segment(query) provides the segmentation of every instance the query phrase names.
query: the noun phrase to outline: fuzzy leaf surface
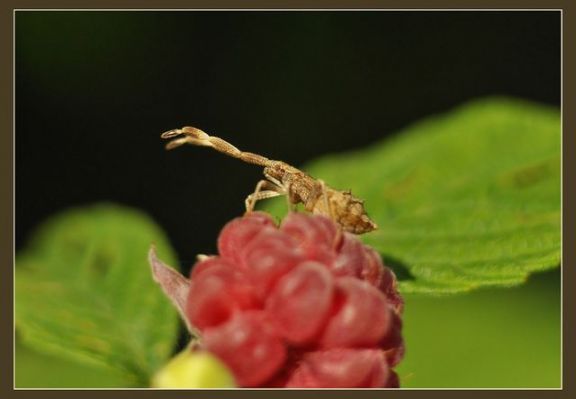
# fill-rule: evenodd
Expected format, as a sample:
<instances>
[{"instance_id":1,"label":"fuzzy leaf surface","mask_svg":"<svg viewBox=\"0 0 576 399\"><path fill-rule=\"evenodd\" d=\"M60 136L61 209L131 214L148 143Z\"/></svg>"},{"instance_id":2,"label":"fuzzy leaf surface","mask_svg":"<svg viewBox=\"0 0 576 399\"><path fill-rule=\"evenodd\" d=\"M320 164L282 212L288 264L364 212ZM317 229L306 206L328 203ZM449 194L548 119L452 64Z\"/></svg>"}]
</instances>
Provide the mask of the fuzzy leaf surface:
<instances>
[{"instance_id":1,"label":"fuzzy leaf surface","mask_svg":"<svg viewBox=\"0 0 576 399\"><path fill-rule=\"evenodd\" d=\"M560 115L557 109L518 100L502 98L490 98L469 103L443 115L433 117L412 125L392 137L362 150L323 157L302 168L315 177L322 179L333 188L352 189L353 194L365 200L368 213L379 226L378 230L362 236L364 241L378 250L403 279L400 284L401 292L439 294L462 292L484 286L512 286L524 282L530 273L559 266L560 260L560 204L561 136ZM277 215L286 211L285 203L277 201L270 207Z\"/></svg>"},{"instance_id":2,"label":"fuzzy leaf surface","mask_svg":"<svg viewBox=\"0 0 576 399\"><path fill-rule=\"evenodd\" d=\"M22 253L17 255L16 280L16 331L24 344L38 351L103 367L116 375L122 375L126 385L143 386L169 356L177 336L178 320L177 313L151 276L147 258L149 245L154 242L161 257L174 264L175 257L163 232L145 215L133 209L107 204L91 206L69 210L50 219L37 230Z\"/></svg>"}]
</instances>

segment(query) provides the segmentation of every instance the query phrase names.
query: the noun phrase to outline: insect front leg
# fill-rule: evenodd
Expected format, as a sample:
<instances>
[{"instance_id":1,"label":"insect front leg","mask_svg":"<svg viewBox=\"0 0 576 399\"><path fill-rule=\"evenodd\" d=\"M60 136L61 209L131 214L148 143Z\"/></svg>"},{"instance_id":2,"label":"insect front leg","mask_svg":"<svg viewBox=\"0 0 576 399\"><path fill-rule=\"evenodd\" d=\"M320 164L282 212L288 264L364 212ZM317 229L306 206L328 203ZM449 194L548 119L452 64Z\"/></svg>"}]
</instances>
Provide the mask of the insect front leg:
<instances>
[{"instance_id":1,"label":"insect front leg","mask_svg":"<svg viewBox=\"0 0 576 399\"><path fill-rule=\"evenodd\" d=\"M285 194L284 188L280 185L278 185L274 182L267 180L260 180L257 184L253 193L248 196L245 200L245 204L246 212L253 212L256 202L260 200L265 199L276 197Z\"/></svg>"},{"instance_id":2,"label":"insect front leg","mask_svg":"<svg viewBox=\"0 0 576 399\"><path fill-rule=\"evenodd\" d=\"M274 184L282 190L282 194L286 195L287 207L290 211L295 211L297 202L298 203L302 201L300 200L292 189L293 187L291 175L285 176L287 181L283 182L273 176L265 169L264 172L265 177Z\"/></svg>"},{"instance_id":3,"label":"insect front leg","mask_svg":"<svg viewBox=\"0 0 576 399\"><path fill-rule=\"evenodd\" d=\"M268 181L277 187L282 189L285 191L286 191L283 183L279 180L273 176L265 169L264 170L264 175Z\"/></svg>"}]
</instances>

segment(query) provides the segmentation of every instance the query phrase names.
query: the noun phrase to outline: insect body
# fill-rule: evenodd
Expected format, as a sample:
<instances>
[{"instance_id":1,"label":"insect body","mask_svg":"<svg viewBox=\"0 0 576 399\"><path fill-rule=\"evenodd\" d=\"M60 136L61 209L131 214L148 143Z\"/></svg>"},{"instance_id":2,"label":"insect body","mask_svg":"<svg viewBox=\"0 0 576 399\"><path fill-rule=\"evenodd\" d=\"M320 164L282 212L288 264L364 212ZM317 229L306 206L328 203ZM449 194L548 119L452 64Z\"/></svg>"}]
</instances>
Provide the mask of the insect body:
<instances>
[{"instance_id":1,"label":"insect body","mask_svg":"<svg viewBox=\"0 0 576 399\"><path fill-rule=\"evenodd\" d=\"M161 137L165 139L174 139L166 145L166 149L172 149L184 144L188 144L211 147L218 151L241 160L264 167L264 175L267 179L259 181L254 192L246 198L246 209L251 212L256 201L281 195L287 195L291 204L302 203L307 211L331 217L346 231L357 234L362 234L374 230L378 227L367 215L363 205L363 201L353 196L350 191L341 191L330 188L321 180L317 180L296 168L281 161L271 160L257 154L241 151L231 144L215 136L211 136L199 129L192 127L185 127L164 132Z\"/></svg>"}]
</instances>

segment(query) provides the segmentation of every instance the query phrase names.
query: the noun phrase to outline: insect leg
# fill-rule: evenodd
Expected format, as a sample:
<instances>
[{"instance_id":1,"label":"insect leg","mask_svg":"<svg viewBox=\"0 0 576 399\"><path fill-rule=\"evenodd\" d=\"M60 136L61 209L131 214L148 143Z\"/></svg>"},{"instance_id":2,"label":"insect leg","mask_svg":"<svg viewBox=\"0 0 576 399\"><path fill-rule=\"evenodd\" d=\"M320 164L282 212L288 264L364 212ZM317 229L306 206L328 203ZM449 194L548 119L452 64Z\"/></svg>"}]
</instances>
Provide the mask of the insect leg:
<instances>
[{"instance_id":1,"label":"insect leg","mask_svg":"<svg viewBox=\"0 0 576 399\"><path fill-rule=\"evenodd\" d=\"M274 177L264 169L264 174L267 179L282 189L282 193L286 195L287 207L290 212L296 211L296 202L294 201L293 194L291 190L292 184L290 178L284 183Z\"/></svg>"},{"instance_id":2,"label":"insect leg","mask_svg":"<svg viewBox=\"0 0 576 399\"><path fill-rule=\"evenodd\" d=\"M329 214L329 215L332 220L336 220L335 217L331 202L329 200L325 182L322 180L318 179L318 182L320 186L321 190L321 195L324 202L324 205L326 210Z\"/></svg>"},{"instance_id":3,"label":"insect leg","mask_svg":"<svg viewBox=\"0 0 576 399\"><path fill-rule=\"evenodd\" d=\"M287 182L284 187L285 187L286 195L287 207L290 213L291 212L295 212L296 210L296 203L292 200L291 183L292 182Z\"/></svg>"},{"instance_id":4,"label":"insect leg","mask_svg":"<svg viewBox=\"0 0 576 399\"><path fill-rule=\"evenodd\" d=\"M321 194L323 198L324 204L328 213L330 217L333 221L337 222L332 204L329 200L325 182L322 180L318 179L319 184L321 189ZM342 228L338 228L332 244L335 249L337 243L341 242L343 232Z\"/></svg>"},{"instance_id":5,"label":"insect leg","mask_svg":"<svg viewBox=\"0 0 576 399\"><path fill-rule=\"evenodd\" d=\"M264 175L268 180L269 181L275 185L280 188L284 188L285 185L279 180L266 171L266 168L263 173L264 173Z\"/></svg>"},{"instance_id":6,"label":"insect leg","mask_svg":"<svg viewBox=\"0 0 576 399\"><path fill-rule=\"evenodd\" d=\"M260 180L257 184L255 189L253 193L248 196L245 201L246 212L252 212L254 208L257 201L264 199L276 197L284 194L284 191L282 187L277 185L273 182L266 180Z\"/></svg>"}]
</instances>

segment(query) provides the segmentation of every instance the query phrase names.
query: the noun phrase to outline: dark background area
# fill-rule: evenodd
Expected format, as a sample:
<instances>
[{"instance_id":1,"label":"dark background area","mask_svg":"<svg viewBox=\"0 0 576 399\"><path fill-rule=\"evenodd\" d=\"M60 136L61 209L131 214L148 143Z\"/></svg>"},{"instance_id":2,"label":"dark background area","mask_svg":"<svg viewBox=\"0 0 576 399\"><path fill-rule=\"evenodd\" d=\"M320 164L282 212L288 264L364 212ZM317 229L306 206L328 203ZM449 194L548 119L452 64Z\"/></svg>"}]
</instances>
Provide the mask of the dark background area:
<instances>
[{"instance_id":1,"label":"dark background area","mask_svg":"<svg viewBox=\"0 0 576 399\"><path fill-rule=\"evenodd\" d=\"M16 245L19 250L35 227L50 215L69 207L105 200L136 207L149 213L167 232L185 269L199 253L214 253L217 233L224 223L243 212L243 202L261 176L261 169L206 149L189 146L167 153L159 136L163 131L189 124L226 139L242 149L298 165L323 154L367 146L420 119L481 96L508 95L554 105L560 105L560 12L16 12Z\"/></svg>"}]
</instances>

